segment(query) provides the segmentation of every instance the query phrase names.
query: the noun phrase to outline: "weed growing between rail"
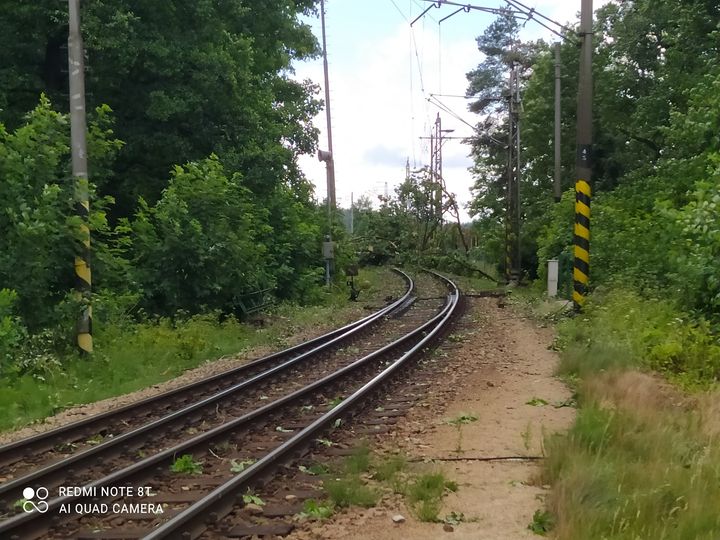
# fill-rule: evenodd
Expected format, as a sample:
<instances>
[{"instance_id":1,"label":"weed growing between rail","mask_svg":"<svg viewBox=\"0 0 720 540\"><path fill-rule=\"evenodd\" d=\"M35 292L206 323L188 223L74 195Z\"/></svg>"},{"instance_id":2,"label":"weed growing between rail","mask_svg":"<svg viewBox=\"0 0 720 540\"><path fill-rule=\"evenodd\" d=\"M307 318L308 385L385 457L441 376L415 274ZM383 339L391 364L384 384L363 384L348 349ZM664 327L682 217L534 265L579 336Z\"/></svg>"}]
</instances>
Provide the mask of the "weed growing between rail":
<instances>
[{"instance_id":1,"label":"weed growing between rail","mask_svg":"<svg viewBox=\"0 0 720 540\"><path fill-rule=\"evenodd\" d=\"M3 370L0 397L0 430L12 429L54 414L76 404L89 403L141 389L170 379L205 362L258 348L277 350L286 346L296 334L316 335L323 329L330 329L368 314L361 307L366 303L379 307L388 292L388 283L398 283L395 292L400 289L400 278L390 277L388 269L363 269L358 285L362 290L359 303L349 303L345 288L337 288L325 295L321 303L314 306L278 305L266 317L267 323L260 328L231 318L222 320L215 314L173 320L163 319L141 323L132 322L125 316L117 316L110 320L96 319L96 353L90 358L81 358L72 353L32 354Z\"/></svg>"},{"instance_id":2,"label":"weed growing between rail","mask_svg":"<svg viewBox=\"0 0 720 540\"><path fill-rule=\"evenodd\" d=\"M448 480L442 472L434 468L428 472L426 465L411 467L405 456L400 454L381 457L372 454L367 446L361 445L340 463L324 472L311 473L311 467L303 467L302 471L323 476L323 486L328 497L326 501L309 501L300 516L310 519L323 519L330 516L336 509L356 506L365 508L375 506L383 494L389 492L403 496L409 509L423 522L451 522L458 523L465 520L464 515L453 512L443 521L439 517L443 498L447 493L457 491L458 487L456 482Z\"/></svg>"},{"instance_id":3,"label":"weed growing between rail","mask_svg":"<svg viewBox=\"0 0 720 540\"><path fill-rule=\"evenodd\" d=\"M720 370L720 347L704 321L683 316L670 302L662 300L644 300L632 293L615 292L595 300L582 315L561 324L559 344L563 350L560 373L577 387L579 409L576 422L567 434L549 437L546 442L547 457L541 482L555 484L547 505L554 519L534 520L530 527L544 529L554 523L554 533L559 540L626 539L682 540L715 539L720 537L720 432L716 418L720 403L720 394L713 390ZM642 372L637 369L660 371L673 385L656 375Z\"/></svg>"},{"instance_id":4,"label":"weed growing between rail","mask_svg":"<svg viewBox=\"0 0 720 540\"><path fill-rule=\"evenodd\" d=\"M203 473L203 462L196 461L191 454L184 454L174 460L170 467L171 472L181 474L185 474L198 475Z\"/></svg>"}]
</instances>

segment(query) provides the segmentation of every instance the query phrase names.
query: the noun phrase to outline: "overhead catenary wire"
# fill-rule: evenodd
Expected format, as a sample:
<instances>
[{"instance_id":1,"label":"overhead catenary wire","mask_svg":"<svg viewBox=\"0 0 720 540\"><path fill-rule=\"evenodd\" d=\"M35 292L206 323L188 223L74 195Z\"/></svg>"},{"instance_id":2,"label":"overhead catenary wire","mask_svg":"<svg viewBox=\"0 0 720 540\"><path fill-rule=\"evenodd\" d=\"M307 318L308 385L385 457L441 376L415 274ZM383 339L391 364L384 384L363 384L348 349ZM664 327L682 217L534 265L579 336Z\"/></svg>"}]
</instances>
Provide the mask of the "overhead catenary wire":
<instances>
[{"instance_id":1,"label":"overhead catenary wire","mask_svg":"<svg viewBox=\"0 0 720 540\"><path fill-rule=\"evenodd\" d=\"M413 64L412 47L413 43L412 28L408 26L409 30L408 35L409 40L408 43L409 73L409 96L411 120L410 125L410 146L412 154L413 163L413 167L417 167L417 160L415 134L415 124L416 120L415 115L414 90L414 81ZM410 17L412 17L412 0L409 3L409 9ZM409 18L406 18L406 20L409 26Z\"/></svg>"},{"instance_id":2,"label":"overhead catenary wire","mask_svg":"<svg viewBox=\"0 0 720 540\"><path fill-rule=\"evenodd\" d=\"M470 10L483 12L500 15L509 13L518 18L526 18L527 21L532 20L552 33L564 39L568 39L568 34L574 34L574 31L568 27L517 0L505 0L507 7L503 8L494 8L486 6L476 5L456 2L448 0L422 0L426 2L431 2L431 6L423 11L423 13L414 20L412 24L422 17L433 7L439 8L445 5L463 8L468 14ZM539 19L546 21L560 29L561 31L556 30L540 20ZM460 11L459 10L450 15L451 16Z\"/></svg>"},{"instance_id":3,"label":"overhead catenary wire","mask_svg":"<svg viewBox=\"0 0 720 540\"><path fill-rule=\"evenodd\" d=\"M413 55L412 51L413 47L413 43L412 28L409 34L409 99L409 103L411 120L410 129L410 141L413 163L416 164L415 146L414 123L415 119L414 112L414 104L413 95L414 91L413 84ZM395 0L389 0L404 21L409 24L410 20L398 5ZM412 2L409 6L412 14Z\"/></svg>"},{"instance_id":4,"label":"overhead catenary wire","mask_svg":"<svg viewBox=\"0 0 720 540\"><path fill-rule=\"evenodd\" d=\"M437 97L453 98L468 99L472 100L477 99L477 95L465 95L453 94L433 93L429 93L430 96ZM505 98L489 98L487 99L500 100Z\"/></svg>"},{"instance_id":5,"label":"overhead catenary wire","mask_svg":"<svg viewBox=\"0 0 720 540\"><path fill-rule=\"evenodd\" d=\"M539 17L556 26L565 32L570 33L574 33L574 30L555 20L550 18L538 11L534 8L530 8L518 0L505 0L510 5L520 6L518 7L525 10L532 19L535 14ZM535 19L538 23L537 19Z\"/></svg>"},{"instance_id":6,"label":"overhead catenary wire","mask_svg":"<svg viewBox=\"0 0 720 540\"><path fill-rule=\"evenodd\" d=\"M427 98L427 101L432 104L444 111L463 123L470 127L475 131L477 130L477 127L464 120L460 115L456 113L432 94L429 95L431 96Z\"/></svg>"},{"instance_id":7,"label":"overhead catenary wire","mask_svg":"<svg viewBox=\"0 0 720 540\"><path fill-rule=\"evenodd\" d=\"M396 0L389 0L404 20L409 23L409 19L408 18L399 7L395 1Z\"/></svg>"},{"instance_id":8,"label":"overhead catenary wire","mask_svg":"<svg viewBox=\"0 0 720 540\"><path fill-rule=\"evenodd\" d=\"M432 2L434 7L439 8L445 5L464 8L467 8L466 12L473 11L479 11L497 15L504 14L509 12L515 15L527 15L527 12L519 9L499 8L494 8L485 6L481 6L465 3L454 2L446 0L422 0L426 2ZM428 8L420 16L424 15L430 9ZM412 22L416 22L419 17Z\"/></svg>"},{"instance_id":9,"label":"overhead catenary wire","mask_svg":"<svg viewBox=\"0 0 720 540\"><path fill-rule=\"evenodd\" d=\"M441 93L442 91L442 45L441 22L443 21L438 21L437 34L438 32L438 48L437 52L438 56L438 88Z\"/></svg>"}]
</instances>

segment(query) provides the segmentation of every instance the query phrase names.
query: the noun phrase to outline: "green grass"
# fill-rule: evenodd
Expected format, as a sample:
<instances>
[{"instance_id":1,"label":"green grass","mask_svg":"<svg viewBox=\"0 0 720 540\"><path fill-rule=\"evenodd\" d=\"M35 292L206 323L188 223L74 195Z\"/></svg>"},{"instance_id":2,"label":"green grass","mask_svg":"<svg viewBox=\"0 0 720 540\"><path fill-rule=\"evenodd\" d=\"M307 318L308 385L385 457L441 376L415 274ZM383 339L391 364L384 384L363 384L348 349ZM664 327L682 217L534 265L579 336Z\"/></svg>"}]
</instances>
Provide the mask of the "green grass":
<instances>
[{"instance_id":1,"label":"green grass","mask_svg":"<svg viewBox=\"0 0 720 540\"><path fill-rule=\"evenodd\" d=\"M284 348L295 333L304 332L317 333L368 314L361 308L364 303L380 306L390 287L395 294L403 287L400 278L389 277L390 270L382 268L361 269L362 294L360 303L348 302L346 287L337 287L325 294L323 304L314 306L278 305L266 316L267 324L260 328L231 319L220 322L216 315L197 316L183 321L160 320L143 323L131 323L126 320L96 321L95 352L90 358L84 358L71 354L49 356L45 354L31 360L23 375L8 369L2 376L0 391L0 430L13 429L44 418L77 404L89 403L138 390L173 378L205 362L260 347Z\"/></svg>"},{"instance_id":2,"label":"green grass","mask_svg":"<svg viewBox=\"0 0 720 540\"><path fill-rule=\"evenodd\" d=\"M714 385L720 377L720 344L709 322L698 316L691 316L679 310L675 304L667 299L642 297L636 293L626 290L612 290L591 298L583 313L560 324L558 346L563 349L560 374L572 377L586 377L603 370L636 367L657 370L687 389L702 389Z\"/></svg>"},{"instance_id":3,"label":"green grass","mask_svg":"<svg viewBox=\"0 0 720 540\"><path fill-rule=\"evenodd\" d=\"M546 466L546 479L555 483L550 505L558 520L557 539L589 540L597 538L618 539L650 538L660 540L678 540L715 539L720 537L720 515L717 510L720 506L720 446L716 438L706 436L698 427L697 418L685 412L653 410L650 416L622 408L612 410L594 403L581 409L576 423L566 436L553 438L549 442L549 457Z\"/></svg>"},{"instance_id":4,"label":"green grass","mask_svg":"<svg viewBox=\"0 0 720 540\"><path fill-rule=\"evenodd\" d=\"M322 483L330 501L322 504L323 508L348 507L352 506L371 507L376 505L382 493L393 492L404 496L413 512L423 521L438 522L444 494L458 489L457 483L448 480L442 472L418 473L408 470L408 461L404 455L398 454L381 457L372 454L364 443L331 469ZM317 504L313 503L313 508L303 513L305 517L317 519L323 517L317 514L326 511L316 508Z\"/></svg>"},{"instance_id":5,"label":"green grass","mask_svg":"<svg viewBox=\"0 0 720 540\"><path fill-rule=\"evenodd\" d=\"M370 451L367 445L363 444L353 450L353 453L345 459L343 468L346 473L351 474L360 474L368 471L370 467Z\"/></svg>"},{"instance_id":6,"label":"green grass","mask_svg":"<svg viewBox=\"0 0 720 540\"><path fill-rule=\"evenodd\" d=\"M453 492L457 491L458 487L457 483L448 480L442 472L423 473L407 484L406 495L419 520L426 522L435 522L439 521L438 516L441 508L443 496L449 491Z\"/></svg>"},{"instance_id":7,"label":"green grass","mask_svg":"<svg viewBox=\"0 0 720 540\"><path fill-rule=\"evenodd\" d=\"M399 473L403 472L407 467L407 458L401 454L390 456L378 462L373 465L373 478L381 482L393 482Z\"/></svg>"},{"instance_id":8,"label":"green grass","mask_svg":"<svg viewBox=\"0 0 720 540\"><path fill-rule=\"evenodd\" d=\"M579 409L575 423L566 434L550 436L545 443L547 457L540 482L554 484L547 506L552 515L539 511L530 526L539 533L551 526L557 540L636 540L707 540L720 538L720 430L716 412L720 406L717 393L703 391L715 388L720 365L720 347L705 321L688 317L667 300L642 298L626 291L611 291L593 300L584 312L560 326L561 372L577 387ZM647 374L653 369L677 385L672 386L657 375Z\"/></svg>"},{"instance_id":9,"label":"green grass","mask_svg":"<svg viewBox=\"0 0 720 540\"><path fill-rule=\"evenodd\" d=\"M310 519L323 519L332 515L336 507L342 508L354 506L371 507L376 505L383 491L383 487L375 482L391 482L397 479L397 475L405 469L407 461L403 456L392 456L386 459L378 460L372 454L366 444L361 444L348 456L332 467L318 462L309 466L301 466L300 471L323 477L323 486L328 497L327 502L307 501L301 516ZM373 480L370 486L366 479L371 476Z\"/></svg>"},{"instance_id":10,"label":"green grass","mask_svg":"<svg viewBox=\"0 0 720 540\"><path fill-rule=\"evenodd\" d=\"M367 486L358 475L346 475L345 477L329 479L324 482L324 488L329 496L333 504L339 507L348 507L352 506L369 507L375 506L379 500L380 494L377 490Z\"/></svg>"}]
</instances>

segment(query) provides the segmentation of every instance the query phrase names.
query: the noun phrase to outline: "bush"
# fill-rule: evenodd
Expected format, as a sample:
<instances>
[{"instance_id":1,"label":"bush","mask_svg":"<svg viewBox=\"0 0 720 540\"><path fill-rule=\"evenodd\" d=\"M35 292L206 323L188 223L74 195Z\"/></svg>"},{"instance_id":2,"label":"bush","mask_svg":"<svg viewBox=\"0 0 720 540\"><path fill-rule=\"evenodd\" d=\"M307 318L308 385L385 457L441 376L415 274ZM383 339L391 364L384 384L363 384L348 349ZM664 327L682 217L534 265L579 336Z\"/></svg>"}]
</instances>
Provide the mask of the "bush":
<instances>
[{"instance_id":1,"label":"bush","mask_svg":"<svg viewBox=\"0 0 720 540\"><path fill-rule=\"evenodd\" d=\"M13 362L14 357L22 344L27 334L26 330L22 325L18 317L14 316L13 309L17 299L17 295L15 291L7 289L0 289L0 373L6 372Z\"/></svg>"},{"instance_id":2,"label":"bush","mask_svg":"<svg viewBox=\"0 0 720 540\"><path fill-rule=\"evenodd\" d=\"M78 240L78 219L73 211L74 187L68 173L70 168L69 125L67 117L52 110L49 100L43 96L38 106L27 116L25 124L9 134L0 123L0 177L2 181L0 192L0 232L0 283L11 283L19 298L15 309L31 332L58 323L54 308L73 287L73 261ZM94 148L94 162L102 164L112 158L121 143L111 138L112 133L107 127L110 111L105 107L96 111L96 120L90 122L88 144ZM102 199L95 201L91 208L90 222L93 232L102 234L107 227L104 208L111 201ZM100 242L93 245L94 252L103 252L104 245ZM101 173L93 179L103 180Z\"/></svg>"},{"instance_id":3,"label":"bush","mask_svg":"<svg viewBox=\"0 0 720 540\"><path fill-rule=\"evenodd\" d=\"M708 386L720 379L720 344L711 331L711 324L703 318L683 313L676 302L664 299L649 299L629 290L616 289L609 292L600 291L591 296L583 314L560 325L559 345L565 349L561 362L561 373L573 376L584 376L594 371L633 365L658 370L687 386Z\"/></svg>"},{"instance_id":4,"label":"bush","mask_svg":"<svg viewBox=\"0 0 720 540\"><path fill-rule=\"evenodd\" d=\"M260 239L260 235L269 231L266 211L257 205L237 173L229 179L216 155L211 158L174 168L169 185L158 202L152 207L142 200L132 228L136 239L134 243L134 261L141 286L145 292L144 305L154 313L171 314L180 309L193 313L217 309L227 313L240 313L239 302L243 295L275 285L266 269L268 261L267 249Z\"/></svg>"}]
</instances>

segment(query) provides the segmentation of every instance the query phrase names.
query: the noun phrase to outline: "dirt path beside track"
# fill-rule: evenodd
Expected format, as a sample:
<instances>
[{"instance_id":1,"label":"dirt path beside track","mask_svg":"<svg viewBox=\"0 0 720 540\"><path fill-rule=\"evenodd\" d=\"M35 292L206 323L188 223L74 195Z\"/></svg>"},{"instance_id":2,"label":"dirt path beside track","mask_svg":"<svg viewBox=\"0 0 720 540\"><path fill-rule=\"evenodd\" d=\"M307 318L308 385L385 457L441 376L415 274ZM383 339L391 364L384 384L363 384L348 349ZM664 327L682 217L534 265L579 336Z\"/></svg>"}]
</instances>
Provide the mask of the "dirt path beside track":
<instances>
[{"instance_id":1,"label":"dirt path beside track","mask_svg":"<svg viewBox=\"0 0 720 540\"><path fill-rule=\"evenodd\" d=\"M470 298L467 312L449 341L432 357L443 364L437 382L424 399L407 414L374 450L381 454L402 450L414 465L441 468L448 478L457 482L460 489L444 498L440 520L453 513L463 518L461 523L425 523L418 520L399 495L386 495L377 508L345 510L326 522L301 525L291 536L294 540L327 539L389 540L394 539L435 540L439 538L510 540L537 537L527 528L548 490L537 482L544 435L568 428L575 415L570 389L553 376L557 361L557 354L550 350L554 332L528 320L509 307L499 307L497 298ZM448 421L463 415L477 418L462 426L462 438ZM406 519L400 523L392 521L399 513Z\"/></svg>"}]
</instances>

